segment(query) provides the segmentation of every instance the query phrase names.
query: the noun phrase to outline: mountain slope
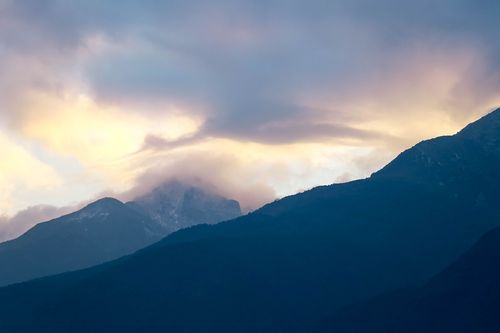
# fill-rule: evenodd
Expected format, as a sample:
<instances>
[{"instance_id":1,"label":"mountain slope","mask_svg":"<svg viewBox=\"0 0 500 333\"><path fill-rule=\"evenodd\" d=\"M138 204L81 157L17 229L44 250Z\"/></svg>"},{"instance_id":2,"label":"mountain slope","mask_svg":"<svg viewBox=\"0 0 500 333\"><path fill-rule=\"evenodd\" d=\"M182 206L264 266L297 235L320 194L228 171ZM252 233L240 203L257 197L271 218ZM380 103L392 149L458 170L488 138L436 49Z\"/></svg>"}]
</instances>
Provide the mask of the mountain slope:
<instances>
[{"instance_id":1,"label":"mountain slope","mask_svg":"<svg viewBox=\"0 0 500 333\"><path fill-rule=\"evenodd\" d=\"M275 202L247 216L212 226L199 226L177 232L148 248L121 260L83 271L58 276L0 289L0 328L7 332L38 332L60 330L77 332L132 331L211 332L279 332L304 331L313 323L335 312L339 308L393 289L420 284L445 267L467 249L485 232L500 225L500 155L498 147L500 109L453 136L426 141L403 153L386 167L368 179L342 184L322 187ZM25 312L32 313L29 321L22 321Z\"/></svg>"},{"instance_id":2,"label":"mountain slope","mask_svg":"<svg viewBox=\"0 0 500 333\"><path fill-rule=\"evenodd\" d=\"M101 199L74 213L37 225L16 239L0 244L0 286L96 265L131 253L159 240L168 234L181 228L203 223L215 223L241 215L239 203L210 193L199 188L173 181L164 184L134 201L124 204L115 199L109 198Z\"/></svg>"},{"instance_id":3,"label":"mountain slope","mask_svg":"<svg viewBox=\"0 0 500 333\"><path fill-rule=\"evenodd\" d=\"M79 211L47 222L38 224L17 239L0 244L0 285L4 285L34 278L87 267L117 258L153 243L161 238L163 230L146 217L135 212L122 203L115 199L105 198L91 204Z\"/></svg>"},{"instance_id":4,"label":"mountain slope","mask_svg":"<svg viewBox=\"0 0 500 333\"><path fill-rule=\"evenodd\" d=\"M326 328L325 332L351 333L358 332L389 333L393 332L422 333L458 333L473 332L492 333L497 332L500 325L500 252L500 227L489 232L456 262L421 287L407 290L398 291L378 297L367 303L346 309L323 323Z\"/></svg>"}]
</instances>

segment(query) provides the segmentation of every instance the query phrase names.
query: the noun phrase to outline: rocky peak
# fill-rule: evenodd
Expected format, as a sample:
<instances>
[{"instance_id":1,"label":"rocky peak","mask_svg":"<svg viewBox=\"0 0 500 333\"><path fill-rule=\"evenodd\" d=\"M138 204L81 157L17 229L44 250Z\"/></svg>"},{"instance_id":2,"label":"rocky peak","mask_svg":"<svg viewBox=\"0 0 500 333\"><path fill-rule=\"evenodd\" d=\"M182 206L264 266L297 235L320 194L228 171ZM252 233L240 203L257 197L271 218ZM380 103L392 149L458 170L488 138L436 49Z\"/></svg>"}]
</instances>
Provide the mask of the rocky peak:
<instances>
[{"instance_id":1,"label":"rocky peak","mask_svg":"<svg viewBox=\"0 0 500 333\"><path fill-rule=\"evenodd\" d=\"M227 199L202 188L175 180L164 183L155 188L150 192L126 204L136 210L147 215L164 228L166 234L193 225L206 223L210 224L234 218L242 214L240 208L238 201Z\"/></svg>"}]
</instances>

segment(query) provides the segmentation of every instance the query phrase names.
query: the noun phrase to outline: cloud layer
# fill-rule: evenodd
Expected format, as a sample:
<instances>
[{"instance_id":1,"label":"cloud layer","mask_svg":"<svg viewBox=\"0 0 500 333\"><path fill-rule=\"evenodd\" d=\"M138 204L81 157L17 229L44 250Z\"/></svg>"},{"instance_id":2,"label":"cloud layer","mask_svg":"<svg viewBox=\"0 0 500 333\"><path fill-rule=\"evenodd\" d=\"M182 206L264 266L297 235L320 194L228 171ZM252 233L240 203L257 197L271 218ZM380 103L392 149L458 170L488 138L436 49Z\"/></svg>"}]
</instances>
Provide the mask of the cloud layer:
<instances>
[{"instance_id":1,"label":"cloud layer","mask_svg":"<svg viewBox=\"0 0 500 333\"><path fill-rule=\"evenodd\" d=\"M0 215L13 215L24 208L41 204L65 206L86 200L106 190L122 193L168 177L185 177L212 184L225 194L237 198L250 210L268 200L319 184L367 176L402 149L426 137L448 134L500 104L500 48L498 41L500 3L490 0L398 1L394 0L228 1L178 1L128 0L122 1L0 0L0 146L7 157L0 164Z\"/></svg>"}]
</instances>

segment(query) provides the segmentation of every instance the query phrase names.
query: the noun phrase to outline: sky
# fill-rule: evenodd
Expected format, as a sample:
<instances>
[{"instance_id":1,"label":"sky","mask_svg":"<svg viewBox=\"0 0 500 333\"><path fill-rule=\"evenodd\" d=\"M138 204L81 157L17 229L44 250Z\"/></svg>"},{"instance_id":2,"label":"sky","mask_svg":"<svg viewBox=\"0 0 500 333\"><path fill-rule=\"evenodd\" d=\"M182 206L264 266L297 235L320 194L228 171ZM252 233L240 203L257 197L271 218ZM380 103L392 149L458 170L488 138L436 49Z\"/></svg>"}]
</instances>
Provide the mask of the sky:
<instances>
[{"instance_id":1,"label":"sky","mask_svg":"<svg viewBox=\"0 0 500 333\"><path fill-rule=\"evenodd\" d=\"M377 0L201 1L107 0L0 0L0 239L17 234L34 223L65 213L102 195L113 195L124 201L171 177L209 184L221 194L239 200L246 211L271 200L319 185L367 177L408 147L424 139L452 133L500 105L500 2L491 0Z\"/></svg>"}]
</instances>

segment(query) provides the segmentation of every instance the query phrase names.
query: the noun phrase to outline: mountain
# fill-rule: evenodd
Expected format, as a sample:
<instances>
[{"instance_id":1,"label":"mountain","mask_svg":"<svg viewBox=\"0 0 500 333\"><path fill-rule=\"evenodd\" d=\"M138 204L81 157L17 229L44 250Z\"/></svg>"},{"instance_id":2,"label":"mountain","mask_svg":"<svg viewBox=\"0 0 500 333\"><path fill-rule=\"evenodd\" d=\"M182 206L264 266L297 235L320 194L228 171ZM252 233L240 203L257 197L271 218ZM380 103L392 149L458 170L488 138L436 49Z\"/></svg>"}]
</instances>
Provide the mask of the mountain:
<instances>
[{"instance_id":1,"label":"mountain","mask_svg":"<svg viewBox=\"0 0 500 333\"><path fill-rule=\"evenodd\" d=\"M238 202L215 195L196 187L173 181L164 184L134 201L124 204L116 199L108 198L99 200L74 213L43 223L38 224L16 239L0 244L0 286L92 266L124 256L155 242L172 232L181 228L203 223L213 223L236 217L241 214Z\"/></svg>"},{"instance_id":2,"label":"mountain","mask_svg":"<svg viewBox=\"0 0 500 333\"><path fill-rule=\"evenodd\" d=\"M117 258L153 243L161 238L163 230L145 216L137 213L116 199L105 198L95 202L76 212L47 222L38 224L16 239L0 244L0 285L8 284L71 270L87 267Z\"/></svg>"},{"instance_id":3,"label":"mountain","mask_svg":"<svg viewBox=\"0 0 500 333\"><path fill-rule=\"evenodd\" d=\"M164 236L178 230L198 224L210 224L235 218L241 215L241 211L239 203L209 192L199 187L192 186L175 180L165 183L155 188L150 192L126 204L139 213L146 215L161 226L164 230Z\"/></svg>"},{"instance_id":4,"label":"mountain","mask_svg":"<svg viewBox=\"0 0 500 333\"><path fill-rule=\"evenodd\" d=\"M191 227L174 233L157 243L128 257L85 270L42 279L0 289L0 330L7 332L93 331L148 332L305 332L312 325L347 305L362 301L391 290L422 284L454 261L488 231L500 225L500 109L465 128L455 135L425 141L404 152L384 168L367 179L321 187L274 202L248 215L224 223Z\"/></svg>"},{"instance_id":5,"label":"mountain","mask_svg":"<svg viewBox=\"0 0 500 333\"><path fill-rule=\"evenodd\" d=\"M458 260L423 286L406 290L400 290L383 295L363 304L344 309L335 316L322 322L326 332L347 333L368 332L379 333L464 333L469 332L496 333L500 324L500 251L500 228L496 228L485 235L468 251Z\"/></svg>"}]
</instances>

